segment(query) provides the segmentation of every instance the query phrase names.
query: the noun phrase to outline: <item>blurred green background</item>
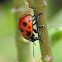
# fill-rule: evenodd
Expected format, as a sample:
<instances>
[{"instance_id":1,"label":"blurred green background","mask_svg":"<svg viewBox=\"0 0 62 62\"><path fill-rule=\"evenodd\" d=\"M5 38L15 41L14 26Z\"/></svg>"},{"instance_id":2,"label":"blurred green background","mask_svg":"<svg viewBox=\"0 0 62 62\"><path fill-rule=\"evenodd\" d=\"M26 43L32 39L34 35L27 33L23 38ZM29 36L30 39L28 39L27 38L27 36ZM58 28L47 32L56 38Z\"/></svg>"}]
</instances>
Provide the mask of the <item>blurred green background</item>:
<instances>
[{"instance_id":1,"label":"blurred green background","mask_svg":"<svg viewBox=\"0 0 62 62\"><path fill-rule=\"evenodd\" d=\"M0 62L16 62L17 58L17 54L15 40L15 24L14 15L12 11L13 5L13 1L11 0L0 0ZM62 62L62 1L60 0L48 0L47 3L47 11L46 9L47 23L48 31L51 44L52 51L54 58L54 62ZM39 45L35 46L35 57L37 53L39 53L37 49L38 48L39 50Z\"/></svg>"}]
</instances>

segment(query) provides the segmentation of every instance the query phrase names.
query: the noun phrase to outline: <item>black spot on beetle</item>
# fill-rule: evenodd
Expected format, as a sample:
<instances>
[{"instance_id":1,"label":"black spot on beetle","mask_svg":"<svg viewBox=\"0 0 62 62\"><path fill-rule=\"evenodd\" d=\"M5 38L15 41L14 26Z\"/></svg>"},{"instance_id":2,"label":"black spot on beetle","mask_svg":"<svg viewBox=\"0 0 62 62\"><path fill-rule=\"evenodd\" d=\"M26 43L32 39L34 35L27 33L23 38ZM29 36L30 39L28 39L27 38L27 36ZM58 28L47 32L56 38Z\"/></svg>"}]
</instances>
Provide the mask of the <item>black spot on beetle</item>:
<instances>
[{"instance_id":1,"label":"black spot on beetle","mask_svg":"<svg viewBox=\"0 0 62 62\"><path fill-rule=\"evenodd\" d=\"M25 31L28 33L26 35L29 37L31 35L31 31Z\"/></svg>"},{"instance_id":2,"label":"black spot on beetle","mask_svg":"<svg viewBox=\"0 0 62 62\"><path fill-rule=\"evenodd\" d=\"M30 26L27 28L32 28Z\"/></svg>"},{"instance_id":3,"label":"black spot on beetle","mask_svg":"<svg viewBox=\"0 0 62 62\"><path fill-rule=\"evenodd\" d=\"M24 31L20 28L19 28L22 33Z\"/></svg>"},{"instance_id":4,"label":"black spot on beetle","mask_svg":"<svg viewBox=\"0 0 62 62\"><path fill-rule=\"evenodd\" d=\"M27 23L25 22L22 23L24 24L22 25L27 26Z\"/></svg>"},{"instance_id":5,"label":"black spot on beetle","mask_svg":"<svg viewBox=\"0 0 62 62\"><path fill-rule=\"evenodd\" d=\"M30 22L30 18L28 18L28 22Z\"/></svg>"}]
</instances>

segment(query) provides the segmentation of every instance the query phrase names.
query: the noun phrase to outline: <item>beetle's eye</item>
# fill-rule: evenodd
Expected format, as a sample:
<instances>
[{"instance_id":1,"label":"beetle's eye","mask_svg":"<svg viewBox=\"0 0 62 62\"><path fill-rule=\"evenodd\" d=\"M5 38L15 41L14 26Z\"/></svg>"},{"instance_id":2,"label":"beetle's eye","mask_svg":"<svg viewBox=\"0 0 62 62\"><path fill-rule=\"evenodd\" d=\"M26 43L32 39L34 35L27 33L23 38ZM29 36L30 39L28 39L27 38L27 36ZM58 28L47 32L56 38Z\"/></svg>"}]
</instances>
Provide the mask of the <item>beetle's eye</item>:
<instances>
[{"instance_id":1,"label":"beetle's eye","mask_svg":"<svg viewBox=\"0 0 62 62\"><path fill-rule=\"evenodd\" d=\"M22 25L27 26L27 23L25 22L22 23L24 24Z\"/></svg>"}]
</instances>

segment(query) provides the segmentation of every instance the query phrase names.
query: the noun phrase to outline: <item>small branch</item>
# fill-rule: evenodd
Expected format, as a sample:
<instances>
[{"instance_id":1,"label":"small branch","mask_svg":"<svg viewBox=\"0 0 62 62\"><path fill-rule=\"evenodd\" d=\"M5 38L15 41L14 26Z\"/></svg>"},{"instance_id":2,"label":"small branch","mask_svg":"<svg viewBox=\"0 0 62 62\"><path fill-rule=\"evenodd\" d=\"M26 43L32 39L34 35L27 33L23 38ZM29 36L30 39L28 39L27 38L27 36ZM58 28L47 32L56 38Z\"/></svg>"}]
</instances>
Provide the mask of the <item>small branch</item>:
<instances>
[{"instance_id":1,"label":"small branch","mask_svg":"<svg viewBox=\"0 0 62 62\"><path fill-rule=\"evenodd\" d=\"M17 8L12 8L11 12L13 13L18 12L25 12L26 11L28 12L32 9L26 8L19 8L15 9Z\"/></svg>"},{"instance_id":2,"label":"small branch","mask_svg":"<svg viewBox=\"0 0 62 62\"><path fill-rule=\"evenodd\" d=\"M31 12L29 11L31 10L27 11L29 10L25 8L27 8L26 1L24 0L13 0L13 3L15 8L13 12L14 12L14 18L15 16L14 20L15 18L15 23L16 33L15 38L16 36L15 40L16 38L16 44L18 57L18 61L21 62L32 62L31 48L31 43L29 42L24 42L27 41L23 39L20 33L18 26L18 22L20 18L23 14ZM23 12L23 11L20 10L27 10ZM25 9L20 9L23 8Z\"/></svg>"},{"instance_id":3,"label":"small branch","mask_svg":"<svg viewBox=\"0 0 62 62\"><path fill-rule=\"evenodd\" d=\"M44 43L43 43L40 41L39 40L41 52L42 57L42 61L45 62L54 62L53 56L52 53L50 46L48 34L46 20L46 16L45 11L46 13L46 9L47 3L46 5L46 0L32 0L32 2L30 3L31 0L27 0L29 4L29 7L34 9L34 14L36 19L37 17L40 12L44 12L40 17L38 22L37 25L37 26L40 25L44 25L44 28L40 28L40 30L38 34L38 36L44 40Z\"/></svg>"}]
</instances>

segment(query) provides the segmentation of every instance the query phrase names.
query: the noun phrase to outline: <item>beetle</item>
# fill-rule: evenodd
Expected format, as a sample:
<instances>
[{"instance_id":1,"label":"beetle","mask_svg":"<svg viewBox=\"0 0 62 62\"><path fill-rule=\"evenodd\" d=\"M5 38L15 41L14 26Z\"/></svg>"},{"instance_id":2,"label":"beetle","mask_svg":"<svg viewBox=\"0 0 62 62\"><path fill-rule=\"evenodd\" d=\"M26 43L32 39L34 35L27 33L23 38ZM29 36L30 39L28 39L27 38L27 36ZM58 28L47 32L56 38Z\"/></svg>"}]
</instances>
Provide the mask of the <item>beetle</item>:
<instances>
[{"instance_id":1,"label":"beetle","mask_svg":"<svg viewBox=\"0 0 62 62\"><path fill-rule=\"evenodd\" d=\"M25 14L21 16L18 22L18 26L21 34L22 34L24 38L29 40L33 42L37 40L41 40L43 42L42 38L36 37L35 36L33 32L33 30L36 34L37 33L39 32L39 28L41 28L45 26L43 25L39 25L37 26L37 30L32 27L35 25L36 25L39 19L39 17L42 13L43 15L43 12L40 12L37 17L37 18L34 24L33 25L33 21L36 19L32 19L36 16L33 15L32 17L30 14Z\"/></svg>"}]
</instances>

